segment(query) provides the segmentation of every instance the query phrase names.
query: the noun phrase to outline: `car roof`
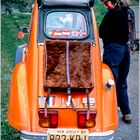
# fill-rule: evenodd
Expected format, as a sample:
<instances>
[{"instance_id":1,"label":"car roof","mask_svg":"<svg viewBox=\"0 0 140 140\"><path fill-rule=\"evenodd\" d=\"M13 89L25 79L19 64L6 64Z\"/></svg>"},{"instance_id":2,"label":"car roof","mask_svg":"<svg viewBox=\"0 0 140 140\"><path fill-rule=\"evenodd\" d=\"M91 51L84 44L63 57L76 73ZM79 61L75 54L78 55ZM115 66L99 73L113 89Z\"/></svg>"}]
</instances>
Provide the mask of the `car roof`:
<instances>
[{"instance_id":1,"label":"car roof","mask_svg":"<svg viewBox=\"0 0 140 140\"><path fill-rule=\"evenodd\" d=\"M80 7L93 7L94 1L95 0L42 0L41 4L44 6L57 6L55 7L61 6L65 6Z\"/></svg>"}]
</instances>

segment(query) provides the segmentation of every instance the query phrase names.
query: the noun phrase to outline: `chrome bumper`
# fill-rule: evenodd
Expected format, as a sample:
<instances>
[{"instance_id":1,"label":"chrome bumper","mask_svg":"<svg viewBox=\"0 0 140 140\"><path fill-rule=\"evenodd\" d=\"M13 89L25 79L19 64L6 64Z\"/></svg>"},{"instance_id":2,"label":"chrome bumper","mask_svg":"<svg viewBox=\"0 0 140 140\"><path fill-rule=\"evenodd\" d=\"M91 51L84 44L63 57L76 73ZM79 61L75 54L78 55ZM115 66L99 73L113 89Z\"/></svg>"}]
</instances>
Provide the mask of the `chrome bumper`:
<instances>
[{"instance_id":1,"label":"chrome bumper","mask_svg":"<svg viewBox=\"0 0 140 140\"><path fill-rule=\"evenodd\" d=\"M22 131L21 132L21 138L19 139L24 140L47 140L47 133L37 132ZM112 130L104 132L98 132L90 133L89 136L89 140L113 140L113 137L114 131Z\"/></svg>"}]
</instances>

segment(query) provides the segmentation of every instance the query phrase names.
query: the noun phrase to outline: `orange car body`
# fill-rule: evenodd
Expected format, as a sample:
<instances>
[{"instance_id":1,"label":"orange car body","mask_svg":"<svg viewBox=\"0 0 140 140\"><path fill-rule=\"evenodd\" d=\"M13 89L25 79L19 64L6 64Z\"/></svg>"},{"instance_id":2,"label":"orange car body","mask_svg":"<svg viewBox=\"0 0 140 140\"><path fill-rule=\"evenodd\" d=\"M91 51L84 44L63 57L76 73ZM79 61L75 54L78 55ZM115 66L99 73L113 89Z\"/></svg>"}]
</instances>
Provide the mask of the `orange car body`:
<instances>
[{"instance_id":1,"label":"orange car body","mask_svg":"<svg viewBox=\"0 0 140 140\"><path fill-rule=\"evenodd\" d=\"M39 125L39 118L38 111L41 105L38 100L39 97L44 97L48 93L43 88L44 58L44 54L43 56L45 46L44 43L37 43L38 38L39 12L39 7L37 2L35 1L32 13L30 24L30 30L28 43L24 47L22 53L22 60L15 65L12 76L11 81L9 101L8 110L8 121L12 127L23 132L30 134L30 133L47 134L48 128L44 128ZM104 136L103 133L107 136L113 133L118 126L117 103L116 98L116 94L115 85L113 85L108 90L105 86L106 82L111 79L114 80L112 73L110 69L107 65L103 64L101 59L100 48L97 25L96 24L96 20L93 7L90 7L91 15L92 18L95 42L92 47L92 60L94 88L90 91L89 98L95 98L95 105L90 106L90 110L96 110L97 114L96 115L96 123L94 127L90 128L86 128L89 132L89 136L95 135ZM65 103L67 99L67 94L62 94L61 92L57 92L57 94L52 92L52 96L55 96L56 103L52 106L48 106L48 109L57 110L58 112L58 125L56 129L63 129L61 128L70 129L77 129L77 111L82 110L86 110L88 107L83 105L82 99L85 98L85 94L82 92L77 95L75 91L72 95L72 98L75 105L76 110L74 111L71 107L67 107Z\"/></svg>"}]
</instances>

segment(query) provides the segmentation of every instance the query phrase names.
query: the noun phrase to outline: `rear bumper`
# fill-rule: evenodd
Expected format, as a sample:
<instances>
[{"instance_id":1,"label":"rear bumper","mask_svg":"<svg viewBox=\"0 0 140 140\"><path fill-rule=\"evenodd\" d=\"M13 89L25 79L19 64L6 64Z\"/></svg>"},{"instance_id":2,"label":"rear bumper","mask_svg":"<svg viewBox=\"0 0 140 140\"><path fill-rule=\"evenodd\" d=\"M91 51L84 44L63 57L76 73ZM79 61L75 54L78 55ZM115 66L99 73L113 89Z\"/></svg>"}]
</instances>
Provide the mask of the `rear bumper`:
<instances>
[{"instance_id":1,"label":"rear bumper","mask_svg":"<svg viewBox=\"0 0 140 140\"><path fill-rule=\"evenodd\" d=\"M21 132L21 140L47 140L47 133L37 132L22 131ZM114 131L112 130L104 132L98 132L90 133L89 136L89 140L113 140L113 137Z\"/></svg>"}]
</instances>

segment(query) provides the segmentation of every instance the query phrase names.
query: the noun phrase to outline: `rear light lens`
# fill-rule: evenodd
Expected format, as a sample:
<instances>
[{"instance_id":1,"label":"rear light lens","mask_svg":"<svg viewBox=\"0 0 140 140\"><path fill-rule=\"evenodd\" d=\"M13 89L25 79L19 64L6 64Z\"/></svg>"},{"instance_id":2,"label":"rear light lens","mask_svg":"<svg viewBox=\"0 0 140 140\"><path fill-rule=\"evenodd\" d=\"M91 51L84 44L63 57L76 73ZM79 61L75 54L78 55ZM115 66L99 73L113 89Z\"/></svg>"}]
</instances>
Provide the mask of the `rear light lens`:
<instances>
[{"instance_id":1,"label":"rear light lens","mask_svg":"<svg viewBox=\"0 0 140 140\"><path fill-rule=\"evenodd\" d=\"M39 124L41 127L48 128L56 128L58 124L58 111L51 110L47 110L47 116L45 113L44 109L40 109L38 113L39 115Z\"/></svg>"},{"instance_id":2,"label":"rear light lens","mask_svg":"<svg viewBox=\"0 0 140 140\"><path fill-rule=\"evenodd\" d=\"M87 119L87 111L78 111L77 114L78 127L81 128L90 128L95 126L95 122L97 121L95 121L96 115L97 114L96 111L90 111L90 114L88 120Z\"/></svg>"}]
</instances>

